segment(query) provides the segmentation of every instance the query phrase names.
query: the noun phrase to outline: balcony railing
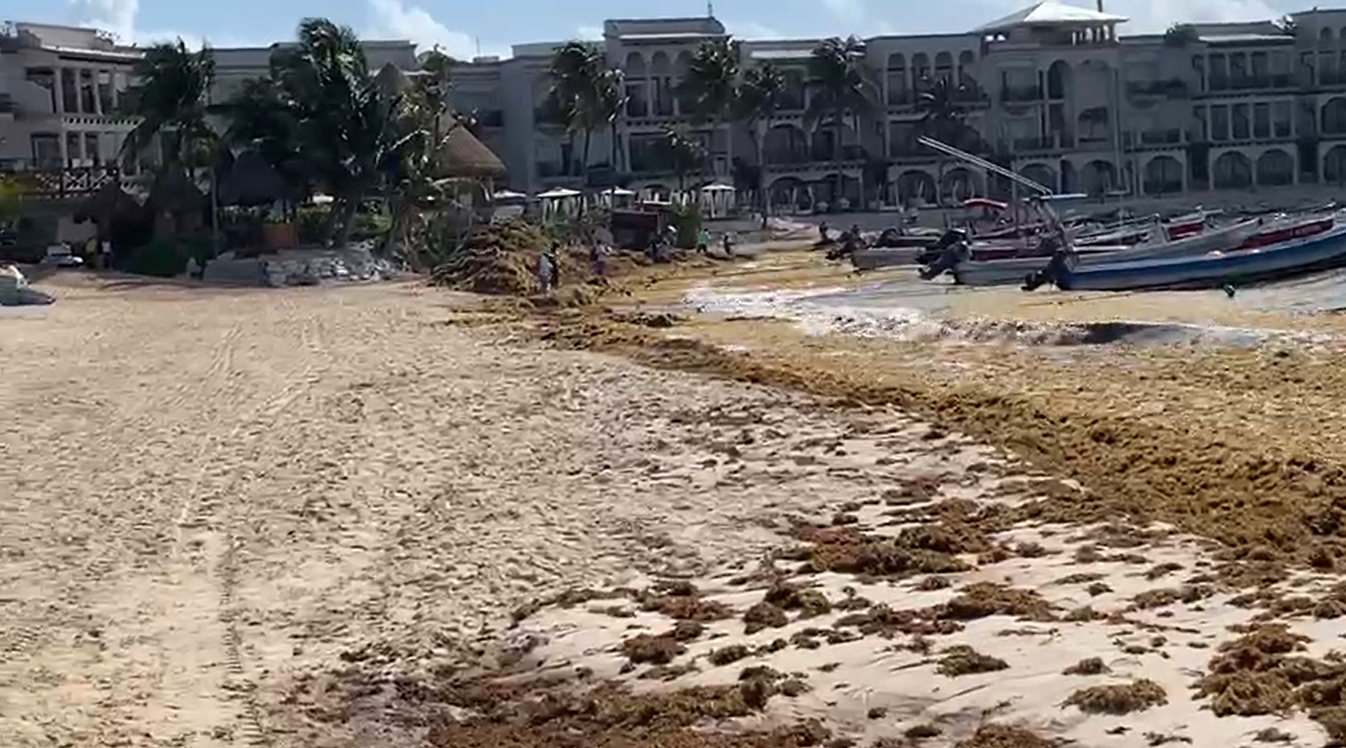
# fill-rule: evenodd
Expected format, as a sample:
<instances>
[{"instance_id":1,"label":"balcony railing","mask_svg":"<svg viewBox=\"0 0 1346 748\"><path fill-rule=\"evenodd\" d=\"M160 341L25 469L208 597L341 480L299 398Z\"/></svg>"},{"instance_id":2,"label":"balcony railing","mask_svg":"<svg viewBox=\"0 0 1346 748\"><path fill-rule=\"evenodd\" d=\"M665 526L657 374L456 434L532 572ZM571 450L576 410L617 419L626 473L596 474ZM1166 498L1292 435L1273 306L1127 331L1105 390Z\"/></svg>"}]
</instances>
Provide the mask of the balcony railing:
<instances>
[{"instance_id":1,"label":"balcony railing","mask_svg":"<svg viewBox=\"0 0 1346 748\"><path fill-rule=\"evenodd\" d=\"M1043 89L1039 86L1008 86L1002 89L1000 98L1004 102L1028 102L1041 101L1043 98Z\"/></svg>"},{"instance_id":2,"label":"balcony railing","mask_svg":"<svg viewBox=\"0 0 1346 748\"><path fill-rule=\"evenodd\" d=\"M1327 70L1325 71L1319 71L1317 75L1318 84L1325 86L1333 86L1346 84L1346 71Z\"/></svg>"},{"instance_id":3,"label":"balcony railing","mask_svg":"<svg viewBox=\"0 0 1346 748\"><path fill-rule=\"evenodd\" d=\"M1159 146L1180 144L1182 140L1182 131L1178 128L1168 128L1170 129L1149 130L1137 132L1129 132L1124 134L1124 142L1129 145L1133 143L1146 146Z\"/></svg>"},{"instance_id":4,"label":"balcony railing","mask_svg":"<svg viewBox=\"0 0 1346 748\"><path fill-rule=\"evenodd\" d=\"M116 183L120 181L120 170L114 165L100 165L100 166L36 169L14 173L21 199L46 199L83 198L96 193L109 183Z\"/></svg>"},{"instance_id":5,"label":"balcony railing","mask_svg":"<svg viewBox=\"0 0 1346 748\"><path fill-rule=\"evenodd\" d=\"M1014 138L1008 141L1010 149L1016 153L1022 153L1040 151L1048 151L1057 149L1057 144L1055 138L1051 137L1046 137L1037 136L1033 137L1026 137Z\"/></svg>"},{"instance_id":6,"label":"balcony railing","mask_svg":"<svg viewBox=\"0 0 1346 748\"><path fill-rule=\"evenodd\" d=\"M767 167L795 166L818 163L827 163L834 162L837 158L837 154L832 148L818 147L783 150L767 151L764 156ZM847 145L842 147L840 156L842 161L852 161L863 160L866 156L864 148L858 145Z\"/></svg>"},{"instance_id":7,"label":"balcony railing","mask_svg":"<svg viewBox=\"0 0 1346 748\"><path fill-rule=\"evenodd\" d=\"M1126 89L1128 94L1135 97L1159 97L1173 99L1187 98L1189 91L1185 81L1178 79L1168 79L1170 80L1135 82L1127 82Z\"/></svg>"}]
</instances>

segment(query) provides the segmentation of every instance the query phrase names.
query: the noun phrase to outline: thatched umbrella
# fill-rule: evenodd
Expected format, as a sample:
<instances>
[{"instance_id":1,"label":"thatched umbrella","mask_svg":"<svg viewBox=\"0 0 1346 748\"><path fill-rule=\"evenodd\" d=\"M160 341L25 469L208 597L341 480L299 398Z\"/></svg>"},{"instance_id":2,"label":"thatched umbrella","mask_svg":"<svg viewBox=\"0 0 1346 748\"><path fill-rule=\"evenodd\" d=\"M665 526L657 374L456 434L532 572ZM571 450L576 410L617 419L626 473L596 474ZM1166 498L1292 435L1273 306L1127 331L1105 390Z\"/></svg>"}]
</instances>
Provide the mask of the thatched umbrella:
<instances>
[{"instance_id":1,"label":"thatched umbrella","mask_svg":"<svg viewBox=\"0 0 1346 748\"><path fill-rule=\"evenodd\" d=\"M219 204L249 207L268 205L289 197L286 182L259 151L249 150L241 153L235 158L218 186L219 194Z\"/></svg>"},{"instance_id":2,"label":"thatched umbrella","mask_svg":"<svg viewBox=\"0 0 1346 748\"><path fill-rule=\"evenodd\" d=\"M500 159L462 124L454 121L449 124L449 131L440 148L439 159L442 175L450 177L462 177L487 180L506 175L506 168Z\"/></svg>"},{"instance_id":3,"label":"thatched umbrella","mask_svg":"<svg viewBox=\"0 0 1346 748\"><path fill-rule=\"evenodd\" d=\"M203 222L203 212L208 198L186 174L178 170L172 170L159 174L151 188L147 204L155 211L156 234L171 233L194 230L200 227Z\"/></svg>"},{"instance_id":4,"label":"thatched umbrella","mask_svg":"<svg viewBox=\"0 0 1346 748\"><path fill-rule=\"evenodd\" d=\"M73 216L75 221L80 222L91 220L97 223L100 235L105 235L114 217L121 214L135 213L141 209L141 204L116 181L107 181L100 189L77 206Z\"/></svg>"},{"instance_id":5,"label":"thatched umbrella","mask_svg":"<svg viewBox=\"0 0 1346 748\"><path fill-rule=\"evenodd\" d=\"M391 63L386 63L374 77L375 84L385 96L391 96L403 92L410 84L410 79Z\"/></svg>"}]
</instances>

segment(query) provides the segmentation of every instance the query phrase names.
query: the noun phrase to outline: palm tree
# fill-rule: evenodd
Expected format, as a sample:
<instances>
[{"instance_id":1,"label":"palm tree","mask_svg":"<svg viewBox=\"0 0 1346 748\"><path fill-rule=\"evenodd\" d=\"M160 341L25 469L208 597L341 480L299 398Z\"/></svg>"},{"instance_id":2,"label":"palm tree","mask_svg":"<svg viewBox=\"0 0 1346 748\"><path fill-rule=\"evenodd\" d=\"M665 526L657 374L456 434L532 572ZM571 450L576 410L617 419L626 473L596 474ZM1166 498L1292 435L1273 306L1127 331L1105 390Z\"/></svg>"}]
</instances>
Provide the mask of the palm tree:
<instances>
[{"instance_id":1,"label":"palm tree","mask_svg":"<svg viewBox=\"0 0 1346 748\"><path fill-rule=\"evenodd\" d=\"M878 89L863 61L865 50L864 42L853 36L844 40L834 37L823 41L812 52L808 65L813 93L804 118L814 126L830 121L834 129L833 148L837 171L837 180L833 203L835 208L842 194L843 182L841 173L844 128L849 118L858 136L862 129L859 122L873 114L878 95Z\"/></svg>"},{"instance_id":2,"label":"palm tree","mask_svg":"<svg viewBox=\"0 0 1346 748\"><path fill-rule=\"evenodd\" d=\"M329 232L335 245L344 245L353 227L353 220L362 200L378 188L390 163L409 136L399 129L398 113L403 93L384 91L370 73L360 42L352 30L325 19L303 19L298 29L296 47L278 50L273 56L273 74L284 104L294 117L305 160L317 182L335 199Z\"/></svg>"},{"instance_id":3,"label":"palm tree","mask_svg":"<svg viewBox=\"0 0 1346 748\"><path fill-rule=\"evenodd\" d=\"M732 115L735 120L745 124L753 146L757 167L755 188L764 222L769 208L765 188L763 141L765 135L759 130L762 124L769 121L778 109L787 84L783 71L768 62L745 71L732 108Z\"/></svg>"},{"instance_id":4,"label":"palm tree","mask_svg":"<svg viewBox=\"0 0 1346 748\"><path fill-rule=\"evenodd\" d=\"M656 154L666 167L672 170L677 176L680 193L685 189L686 177L690 174L700 170L703 166L707 155L702 143L683 128L671 127L663 130L654 144Z\"/></svg>"},{"instance_id":5,"label":"palm tree","mask_svg":"<svg viewBox=\"0 0 1346 748\"><path fill-rule=\"evenodd\" d=\"M620 69L608 68L601 72L596 82L595 111L595 121L605 122L609 129L610 145L610 165L615 174L618 168L618 162L621 150L619 145L618 130L620 119L628 100L626 92L624 74Z\"/></svg>"},{"instance_id":6,"label":"palm tree","mask_svg":"<svg viewBox=\"0 0 1346 748\"><path fill-rule=\"evenodd\" d=\"M245 81L238 93L227 102L212 107L212 111L224 114L228 124L223 136L225 144L232 148L257 152L284 182L287 191L285 203L297 203L308 195L311 172L304 157L297 110L289 105L275 77L268 76Z\"/></svg>"},{"instance_id":7,"label":"palm tree","mask_svg":"<svg viewBox=\"0 0 1346 748\"><path fill-rule=\"evenodd\" d=\"M696 120L710 123L713 133L718 133L732 116L740 75L740 51L738 43L726 38L703 41L694 51L685 75L678 85L678 94L682 103ZM732 164L732 133L726 133L726 154Z\"/></svg>"},{"instance_id":8,"label":"palm tree","mask_svg":"<svg viewBox=\"0 0 1346 748\"><path fill-rule=\"evenodd\" d=\"M160 143L160 169L185 171L206 162L203 149L215 144L216 136L207 123L208 96L215 76L215 61L208 46L192 53L180 38L177 42L157 44L148 48L133 70L139 81L123 100L122 108L125 114L140 119L123 144L123 155L132 158L139 158L156 142Z\"/></svg>"},{"instance_id":9,"label":"palm tree","mask_svg":"<svg viewBox=\"0 0 1346 748\"><path fill-rule=\"evenodd\" d=\"M966 120L966 112L958 102L960 97L966 90L965 85L952 83L948 77L941 77L932 83L927 79L923 81L917 103L917 109L922 115L916 126L921 134L959 148L965 148L969 130ZM937 204L942 205L944 172L947 159L941 155L938 164L935 199Z\"/></svg>"},{"instance_id":10,"label":"palm tree","mask_svg":"<svg viewBox=\"0 0 1346 748\"><path fill-rule=\"evenodd\" d=\"M570 41L558 48L552 58L548 72L552 82L549 99L559 113L572 140L578 134L583 133L582 170L588 167L592 134L600 120L599 94L606 68L602 52L594 45L578 41Z\"/></svg>"},{"instance_id":11,"label":"palm tree","mask_svg":"<svg viewBox=\"0 0 1346 748\"><path fill-rule=\"evenodd\" d=\"M421 55L419 61L422 73L417 80L417 86L427 98L430 104L442 110L449 106L451 88L452 68L457 64L456 60L436 47Z\"/></svg>"}]
</instances>

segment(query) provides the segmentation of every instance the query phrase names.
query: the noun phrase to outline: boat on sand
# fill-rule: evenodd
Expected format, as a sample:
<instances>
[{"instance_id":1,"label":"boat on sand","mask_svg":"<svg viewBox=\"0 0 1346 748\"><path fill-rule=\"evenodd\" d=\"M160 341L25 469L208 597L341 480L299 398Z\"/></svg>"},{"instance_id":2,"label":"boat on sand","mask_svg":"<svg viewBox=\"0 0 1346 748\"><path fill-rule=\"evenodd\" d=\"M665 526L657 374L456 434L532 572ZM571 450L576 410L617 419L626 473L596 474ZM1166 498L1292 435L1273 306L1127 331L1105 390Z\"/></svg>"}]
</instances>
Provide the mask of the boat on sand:
<instances>
[{"instance_id":1,"label":"boat on sand","mask_svg":"<svg viewBox=\"0 0 1346 748\"><path fill-rule=\"evenodd\" d=\"M1051 282L1064 290L1089 290L1112 291L1216 288L1281 279L1346 266L1346 226L1336 226L1327 231L1263 247L1225 252L1214 252L1200 256L1089 265L1077 265L1074 258L1055 259L1032 283L1024 285L1028 290L1044 282Z\"/></svg>"},{"instance_id":2,"label":"boat on sand","mask_svg":"<svg viewBox=\"0 0 1346 748\"><path fill-rule=\"evenodd\" d=\"M1254 218L1225 227L1172 241L1101 253L1097 252L1078 253L1078 265L1083 266L1121 262L1200 255L1213 250L1226 250L1238 247L1259 229L1259 222ZM949 271L957 284L972 286L1010 285L1023 282L1028 275L1043 270L1051 258L1040 256L1001 260L960 262Z\"/></svg>"}]
</instances>

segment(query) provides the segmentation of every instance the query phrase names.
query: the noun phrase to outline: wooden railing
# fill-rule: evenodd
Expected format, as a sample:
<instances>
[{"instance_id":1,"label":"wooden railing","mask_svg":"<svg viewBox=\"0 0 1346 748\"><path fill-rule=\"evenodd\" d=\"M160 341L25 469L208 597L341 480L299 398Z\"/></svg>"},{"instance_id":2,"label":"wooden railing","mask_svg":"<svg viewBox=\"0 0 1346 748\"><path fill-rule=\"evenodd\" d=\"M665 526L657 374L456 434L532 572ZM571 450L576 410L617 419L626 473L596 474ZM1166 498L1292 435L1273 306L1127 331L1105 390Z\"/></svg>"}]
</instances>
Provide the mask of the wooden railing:
<instances>
[{"instance_id":1,"label":"wooden railing","mask_svg":"<svg viewBox=\"0 0 1346 748\"><path fill-rule=\"evenodd\" d=\"M18 171L0 175L0 179L11 180L17 187L16 192L21 200L55 200L85 198L96 193L109 183L120 183L120 171L114 164L101 166L73 167Z\"/></svg>"}]
</instances>

